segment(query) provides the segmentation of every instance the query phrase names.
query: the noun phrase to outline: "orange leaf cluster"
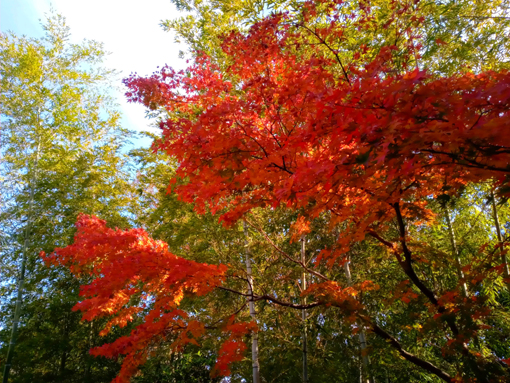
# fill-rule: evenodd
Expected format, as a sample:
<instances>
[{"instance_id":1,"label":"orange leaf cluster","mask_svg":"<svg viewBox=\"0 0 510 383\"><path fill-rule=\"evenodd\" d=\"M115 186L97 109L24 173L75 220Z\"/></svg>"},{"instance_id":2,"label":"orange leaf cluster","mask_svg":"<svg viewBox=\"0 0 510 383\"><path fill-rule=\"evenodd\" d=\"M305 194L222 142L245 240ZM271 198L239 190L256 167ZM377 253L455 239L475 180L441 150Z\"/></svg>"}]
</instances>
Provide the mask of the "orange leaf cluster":
<instances>
[{"instance_id":1,"label":"orange leaf cluster","mask_svg":"<svg viewBox=\"0 0 510 383\"><path fill-rule=\"evenodd\" d=\"M218 266L198 263L178 257L169 252L165 243L154 240L142 229L122 230L108 228L105 222L93 216L80 215L76 225L78 230L73 244L65 248L56 249L54 253L49 255L42 254L48 264L67 266L76 276L85 275L92 277L92 282L81 287L80 295L85 299L74 306L74 310L82 310L84 321L102 317L111 317L101 333L105 335L115 326L123 327L138 313L147 310L144 322L133 330L130 335L119 338L114 342L92 350L91 354L112 357L125 356L120 374L114 382L127 383L138 367L147 357L147 345L170 334L177 336L171 348L178 350L188 343L198 345L197 340L204 332L204 325L196 320L189 320L187 313L177 308L186 294L205 295L222 283L227 268L224 264Z\"/></svg>"},{"instance_id":2,"label":"orange leaf cluster","mask_svg":"<svg viewBox=\"0 0 510 383\"><path fill-rule=\"evenodd\" d=\"M341 308L343 313L350 316L354 323L354 314L361 311L364 307L356 298L359 293L363 291L377 290L379 286L370 281L367 280L355 286L343 287L333 281L329 281L322 283L313 284L301 294L305 296L311 295L325 304Z\"/></svg>"}]
</instances>

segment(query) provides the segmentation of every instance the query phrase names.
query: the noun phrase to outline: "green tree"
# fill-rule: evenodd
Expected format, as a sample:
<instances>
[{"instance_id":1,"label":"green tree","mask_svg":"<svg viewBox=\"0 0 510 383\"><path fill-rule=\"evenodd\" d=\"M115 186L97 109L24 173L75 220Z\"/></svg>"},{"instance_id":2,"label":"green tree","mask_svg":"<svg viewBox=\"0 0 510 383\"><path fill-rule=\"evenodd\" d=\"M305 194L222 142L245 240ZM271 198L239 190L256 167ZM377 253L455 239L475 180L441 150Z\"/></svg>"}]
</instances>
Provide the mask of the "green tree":
<instances>
[{"instance_id":1,"label":"green tree","mask_svg":"<svg viewBox=\"0 0 510 383\"><path fill-rule=\"evenodd\" d=\"M87 381L100 381L91 376L87 349L90 335L97 336L97 332L80 322L79 315L68 311L78 299L78 284L63 270L47 270L37 257L40 251L48 252L71 241L74 231L73 224L79 212L87 212L107 217L113 226L127 227L126 208L130 200L130 164L124 148L130 133L120 127L120 115L106 88L115 73L100 66L105 54L102 44L92 41L75 44L69 42L70 31L62 16L51 14L44 23L45 36L37 40L5 32L0 37L0 96L2 128L0 134L0 178L2 193L0 212L0 228L3 238L0 254L2 260L0 333L1 351L5 353L3 383L8 381L10 372L13 381L76 381L77 377L69 380L69 370L80 370ZM109 379L116 367L115 362L107 375Z\"/></svg>"}]
</instances>

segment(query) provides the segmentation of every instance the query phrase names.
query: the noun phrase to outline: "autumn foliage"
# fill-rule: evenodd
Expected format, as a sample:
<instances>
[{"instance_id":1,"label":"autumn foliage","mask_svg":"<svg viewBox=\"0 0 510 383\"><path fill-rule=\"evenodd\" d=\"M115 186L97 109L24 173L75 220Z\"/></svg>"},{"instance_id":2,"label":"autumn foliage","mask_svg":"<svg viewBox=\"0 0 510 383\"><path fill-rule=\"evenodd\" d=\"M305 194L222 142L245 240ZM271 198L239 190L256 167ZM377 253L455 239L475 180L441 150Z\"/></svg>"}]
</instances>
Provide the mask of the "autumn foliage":
<instances>
[{"instance_id":1,"label":"autumn foliage","mask_svg":"<svg viewBox=\"0 0 510 383\"><path fill-rule=\"evenodd\" d=\"M430 312L430 319L450 337L443 353L459 353L471 367L473 376L484 382L505 375L505 363L493 356L477 356L467 345L487 327L485 321L490 314L480 296L465 297L457 290L438 295L415 270L415 263L424 259L410 237L408 226L430 223L435 217L428 206L429 196L455 195L467 184L490 180L501 197L510 195L510 74L506 71L477 73L463 72L444 78L417 66L407 65L402 57L417 57L411 41L404 51L395 46L385 46L370 56L364 46L346 62L332 46L344 38L342 25L335 18L334 2L325 2L329 23L310 26L317 13L316 3L305 3L301 19L284 14L274 15L253 26L247 34L235 33L225 36L223 48L231 61L226 69L219 69L206 55L200 55L188 69L177 73L167 66L147 79L134 75L125 80L130 101L140 102L152 109L162 108L170 117L161 122L162 137L153 147L178 159L177 176L168 188L202 213L210 209L227 225L231 225L255 208L284 207L300 211L295 238L309 231L309 222L327 213L331 230L340 228L336 245L321 252L315 263L326 262L330 267L345 262L344 254L355 244L369 238L390 253L408 278L393 297L407 304L422 297ZM177 307L185 294L205 295L224 282L226 267L200 264L171 255L163 243L150 239L143 230L122 231L109 229L97 218L81 216L75 244L48 257L49 261L69 266L74 273L94 275L94 281L81 290L85 300L76 306L88 320L103 316L113 316L105 331L115 324L121 326L136 313L150 306L144 322L132 335L93 351L98 355L127 355L118 381L126 381L146 356L144 349L150 340L171 330L179 334L175 347L195 342L206 330ZM343 286L329 279L310 286L304 294L315 297L317 303L341 308L352 323L361 323L395 348L403 358L448 382L455 378L439 368L402 349L398 341L369 317L362 304L355 298L359 292L378 290L369 280L357 286ZM498 263L500 247L480 249L480 257L464 270L470 287L478 285L484 278L501 276L503 266ZM229 337L219 351L217 370L228 374L228 363L242 359L242 335L254 330L251 325L231 324L226 327ZM361 27L371 20L367 17L360 20Z\"/></svg>"},{"instance_id":2,"label":"autumn foliage","mask_svg":"<svg viewBox=\"0 0 510 383\"><path fill-rule=\"evenodd\" d=\"M351 63L345 75L340 74L336 58L322 55L320 49L307 46L308 58L288 47L298 44L304 32L288 32L284 16L275 16L253 27L247 36L235 34L226 39L224 47L233 61L226 74L222 73L204 56L186 71L176 73L168 67L148 78L133 77L127 80L131 100L165 107L169 112L179 115L161 123L163 137L155 147L176 157L179 163L178 176L190 180L174 189L184 201L194 202L198 211L203 211L209 203L214 212L228 210L221 218L226 224L232 223L252 208L283 205L294 208L304 208L310 220L327 210L333 214L331 225L347 221L353 224L342 235L343 249L363 238L373 224L392 220L396 215L394 206L399 203L402 216L426 220L431 218L421 197L446 193L452 194L468 182L496 179L503 191L508 190L509 141L508 114L510 74L491 72L476 75L468 73L440 79L420 68L396 74L392 62L393 47L384 47L370 63ZM334 26L321 32L341 35Z\"/></svg>"},{"instance_id":3,"label":"autumn foliage","mask_svg":"<svg viewBox=\"0 0 510 383\"><path fill-rule=\"evenodd\" d=\"M208 293L222 282L227 267L223 265L218 266L202 264L177 257L169 252L165 243L151 239L143 229L136 229L125 231L108 228L105 222L95 217L82 215L77 222L77 231L74 244L63 249L56 249L55 254L43 255L47 263L55 265L65 265L78 277L86 275L92 277L91 283L81 287L81 296L85 299L73 308L84 312L83 319L88 321L103 317L110 318L101 334L106 335L113 326L124 327L137 313L145 312L145 320L129 336L119 338L115 342L92 350L92 354L113 357L125 355L122 369L116 381L127 383L140 364L148 357L146 347L151 343L167 337L171 332L176 336L173 347L177 349L189 343L198 344L197 341L204 332L204 326L178 308L183 298L187 295L201 296Z\"/></svg>"}]
</instances>

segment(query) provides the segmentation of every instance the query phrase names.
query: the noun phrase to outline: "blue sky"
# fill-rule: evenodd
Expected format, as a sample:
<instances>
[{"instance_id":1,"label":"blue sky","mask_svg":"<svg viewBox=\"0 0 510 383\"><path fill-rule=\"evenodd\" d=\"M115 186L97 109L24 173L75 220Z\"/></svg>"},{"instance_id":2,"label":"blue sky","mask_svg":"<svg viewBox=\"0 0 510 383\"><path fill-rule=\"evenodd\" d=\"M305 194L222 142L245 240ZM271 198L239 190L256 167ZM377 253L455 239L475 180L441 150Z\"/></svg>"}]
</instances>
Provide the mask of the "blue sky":
<instances>
[{"instance_id":1,"label":"blue sky","mask_svg":"<svg viewBox=\"0 0 510 383\"><path fill-rule=\"evenodd\" d=\"M32 37L40 37L44 34L39 21L52 8L66 18L71 30L71 42L79 42L86 38L103 42L110 53L104 65L122 72L118 82L118 90L113 92L120 105L123 116L123 127L134 130L150 130L149 121L144 118L144 108L140 105L128 104L123 95L124 90L120 81L132 72L136 72L141 75L149 75L160 66L167 64L176 68L184 68L185 61L178 58L178 52L184 48L175 43L173 34L165 31L159 26L161 20L169 19L176 16L177 12L169 0L89 0L85 1L65 0L0 0L0 29L3 33L9 30Z\"/></svg>"}]
</instances>

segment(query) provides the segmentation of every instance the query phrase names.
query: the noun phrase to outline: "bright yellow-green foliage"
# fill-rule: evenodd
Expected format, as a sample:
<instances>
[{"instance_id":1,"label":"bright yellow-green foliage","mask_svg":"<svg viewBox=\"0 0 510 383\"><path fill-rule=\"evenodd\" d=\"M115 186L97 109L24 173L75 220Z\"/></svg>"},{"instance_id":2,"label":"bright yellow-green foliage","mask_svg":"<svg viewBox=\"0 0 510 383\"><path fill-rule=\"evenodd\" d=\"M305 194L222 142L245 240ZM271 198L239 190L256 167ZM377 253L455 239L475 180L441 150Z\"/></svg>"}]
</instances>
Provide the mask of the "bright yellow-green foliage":
<instances>
[{"instance_id":1,"label":"bright yellow-green foliage","mask_svg":"<svg viewBox=\"0 0 510 383\"><path fill-rule=\"evenodd\" d=\"M52 15L44 22L45 36L37 39L6 33L0 35L0 259L0 370L5 362L9 343L16 344L9 382L52 381L67 381L66 375L72 370L86 382L109 381L117 364L91 361L87 351L97 335L94 327L80 322L79 316L69 310L78 300L78 284L61 270L48 270L37 257L41 250L51 252L57 246L67 246L75 232L74 223L79 212L87 212L107 217L113 226L128 226L126 207L130 200L129 170L127 156L121 152L130 133L120 127L120 115L107 89L114 72L99 67L105 54L101 44L93 41L71 44L69 40L69 29L61 16ZM18 290L22 291L23 303L18 315L13 315ZM21 317L18 341L11 335L11 327ZM26 266L24 287L20 289L18 282L22 264Z\"/></svg>"},{"instance_id":2,"label":"bright yellow-green foliage","mask_svg":"<svg viewBox=\"0 0 510 383\"><path fill-rule=\"evenodd\" d=\"M40 193L53 193L66 183L73 182L75 186L64 192L69 200L74 195L77 199L72 203L77 203L88 195L99 210L101 198L114 195L121 199L127 199L122 194L118 170L122 168L123 158L117 153L128 132L120 128L120 115L105 88L113 72L98 67L105 54L101 44L91 41L78 45L68 43L69 30L61 16L51 16L45 25L46 35L43 39L32 39L11 34L2 34L0 38L0 96L2 128L1 134L2 182L5 199L10 189L13 198L27 198L28 190L35 185L45 183L45 189ZM78 192L76 183L82 184L85 189ZM106 181L117 179L114 183ZM46 203L41 197L40 203Z\"/></svg>"},{"instance_id":3,"label":"bright yellow-green foliage","mask_svg":"<svg viewBox=\"0 0 510 383\"><path fill-rule=\"evenodd\" d=\"M428 69L436 73L449 75L454 72L471 70L475 72L509 67L510 21L509 12L510 4L509 0L460 0L412 1L376 0L368 1L348 0L337 6L343 16L341 25L344 29L344 39L329 41L331 47L338 50L340 56L349 62L355 53L374 56L382 46L394 45L398 47L397 56L411 42L416 48L416 56L406 59L406 64ZM273 12L294 12L304 3L292 0L257 1L249 0L237 0L231 1L173 0L179 11L187 12L185 16L163 22L165 29L176 31L176 40L186 43L192 55L201 50L210 55L220 64L225 64L226 59L221 50L221 36L233 30L247 31L250 25ZM312 26L329 22L325 12L319 13L307 24ZM375 16L360 26L360 22L364 17L368 6ZM312 37L308 43L318 43Z\"/></svg>"}]
</instances>

